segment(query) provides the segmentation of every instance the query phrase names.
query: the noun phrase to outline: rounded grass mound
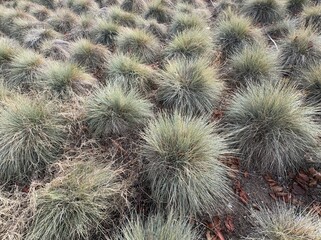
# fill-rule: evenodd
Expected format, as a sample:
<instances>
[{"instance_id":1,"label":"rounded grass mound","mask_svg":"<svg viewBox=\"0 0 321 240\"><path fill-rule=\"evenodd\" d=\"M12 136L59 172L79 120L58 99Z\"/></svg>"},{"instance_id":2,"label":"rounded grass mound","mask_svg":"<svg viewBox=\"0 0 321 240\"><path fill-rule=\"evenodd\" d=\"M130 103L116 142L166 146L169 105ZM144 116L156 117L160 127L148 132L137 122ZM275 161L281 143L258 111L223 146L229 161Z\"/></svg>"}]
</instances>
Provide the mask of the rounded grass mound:
<instances>
[{"instance_id":1,"label":"rounded grass mound","mask_svg":"<svg viewBox=\"0 0 321 240\"><path fill-rule=\"evenodd\" d=\"M17 53L20 47L19 46L14 40L4 37L0 37L0 77L3 76L3 75L6 70L8 66L8 65Z\"/></svg>"},{"instance_id":2,"label":"rounded grass mound","mask_svg":"<svg viewBox=\"0 0 321 240\"><path fill-rule=\"evenodd\" d=\"M124 90L121 86L115 85L107 85L107 86L99 90L89 100L87 106L87 113L86 120L88 124L90 132L97 138L106 138L112 135L123 135L140 127L153 115L152 108L152 104L147 100L141 97L134 89L128 90Z\"/></svg>"},{"instance_id":3,"label":"rounded grass mound","mask_svg":"<svg viewBox=\"0 0 321 240\"><path fill-rule=\"evenodd\" d=\"M53 60L58 60L65 61L70 58L70 43L66 41L64 41L60 39L53 39L55 40L51 40L45 41L43 42L40 48L40 52L43 56L47 58L51 58Z\"/></svg>"},{"instance_id":4,"label":"rounded grass mound","mask_svg":"<svg viewBox=\"0 0 321 240\"><path fill-rule=\"evenodd\" d=\"M0 179L4 182L12 182L30 180L33 174L38 174L50 163L55 162L61 153L65 138L64 128L62 124L62 120L53 109L49 109L50 106L38 101L32 101L25 98L17 97L6 104L6 108L2 110L0 117L0 159Z\"/></svg>"},{"instance_id":5,"label":"rounded grass mound","mask_svg":"<svg viewBox=\"0 0 321 240\"><path fill-rule=\"evenodd\" d=\"M154 69L147 65L140 63L138 59L121 54L118 54L113 56L110 61L108 67L107 75L108 77L107 81L112 83L116 83L122 85L126 89L130 89L135 88L142 93L149 93L157 77L156 71Z\"/></svg>"},{"instance_id":6,"label":"rounded grass mound","mask_svg":"<svg viewBox=\"0 0 321 240\"><path fill-rule=\"evenodd\" d=\"M263 37L261 31L253 26L252 27L251 19L233 14L229 18L225 18L219 21L218 24L217 29L214 34L214 40L216 47L218 53L221 54L222 58L226 59L233 55L236 51L240 51L246 44L250 44L259 43L263 42Z\"/></svg>"},{"instance_id":7,"label":"rounded grass mound","mask_svg":"<svg viewBox=\"0 0 321 240\"><path fill-rule=\"evenodd\" d=\"M216 73L212 65L211 67L208 62L203 60L193 60L180 59L168 62L165 66L158 83L159 87L156 94L157 101L162 104L162 106L168 109L175 110L177 109L182 112L192 114L210 114L218 104L222 92L224 88L224 83L217 78Z\"/></svg>"},{"instance_id":8,"label":"rounded grass mound","mask_svg":"<svg viewBox=\"0 0 321 240\"><path fill-rule=\"evenodd\" d=\"M71 10L77 14L88 13L86 12L98 10L99 8L98 4L93 0L67 0L67 7L71 9Z\"/></svg>"},{"instance_id":9,"label":"rounded grass mound","mask_svg":"<svg viewBox=\"0 0 321 240\"><path fill-rule=\"evenodd\" d=\"M35 205L36 209L31 226L27 230L27 235L26 240L68 239L72 240L89 239L94 232L104 233L104 229L103 224L112 224L113 219L115 214L125 206L125 202L124 195L126 191L126 183L120 178L121 170L113 170L109 165L103 166L93 162L76 162L69 165L63 164L64 169L57 177L35 192Z\"/></svg>"},{"instance_id":10,"label":"rounded grass mound","mask_svg":"<svg viewBox=\"0 0 321 240\"><path fill-rule=\"evenodd\" d=\"M276 239L297 240L302 239L319 240L321 235L321 220L319 216L315 212L311 211L304 211L293 206L288 206L279 203L272 207L272 209L264 208L260 211L256 211L252 214L254 226L252 230L252 234L244 239L249 240Z\"/></svg>"},{"instance_id":11,"label":"rounded grass mound","mask_svg":"<svg viewBox=\"0 0 321 240\"><path fill-rule=\"evenodd\" d=\"M5 74L5 81L9 87L14 88L19 88L23 91L33 87L33 85L38 79L41 68L45 62L44 58L40 55L30 50L26 49L22 51L17 53L9 64Z\"/></svg>"},{"instance_id":12,"label":"rounded grass mound","mask_svg":"<svg viewBox=\"0 0 321 240\"><path fill-rule=\"evenodd\" d=\"M85 94L90 92L93 88L97 87L98 83L96 79L89 74L88 74L76 65L71 63L60 62L56 61L56 62L50 61L42 70L39 78L39 85L43 88L49 91L52 95L60 97L67 97L73 95L73 93L80 94Z\"/></svg>"},{"instance_id":13,"label":"rounded grass mound","mask_svg":"<svg viewBox=\"0 0 321 240\"><path fill-rule=\"evenodd\" d=\"M260 85L256 84L249 84L246 89L239 90L233 98L225 116L227 124L227 128L231 134L231 139L239 150L242 157L242 163L248 168L254 169L264 173L271 173L280 176L287 176L290 172L294 172L306 164L305 156L308 154L313 157L319 156L318 137L320 133L320 127L315 120L317 109L314 107L305 105L303 95L293 86L280 83L275 84L270 82L265 82Z\"/></svg>"},{"instance_id":14,"label":"rounded grass mound","mask_svg":"<svg viewBox=\"0 0 321 240\"><path fill-rule=\"evenodd\" d=\"M149 3L144 15L145 19L155 19L160 23L168 23L172 20L173 14L173 12L166 3L162 0L154 0Z\"/></svg>"},{"instance_id":15,"label":"rounded grass mound","mask_svg":"<svg viewBox=\"0 0 321 240\"><path fill-rule=\"evenodd\" d=\"M31 29L25 36L23 40L23 43L25 47L35 49L35 50L39 49L44 41L48 41L60 37L60 34L50 28L38 28L34 29Z\"/></svg>"},{"instance_id":16,"label":"rounded grass mound","mask_svg":"<svg viewBox=\"0 0 321 240\"><path fill-rule=\"evenodd\" d=\"M321 33L321 5L316 5L318 6L305 7L302 14L304 21L305 28L306 27L310 27L314 30L319 33Z\"/></svg>"},{"instance_id":17,"label":"rounded grass mound","mask_svg":"<svg viewBox=\"0 0 321 240\"><path fill-rule=\"evenodd\" d=\"M192 29L181 32L183 33L178 34L170 41L165 49L165 54L168 59L177 58L191 58L189 59L196 58L205 57L209 59L212 57L213 48L212 39L208 31L201 29Z\"/></svg>"},{"instance_id":18,"label":"rounded grass mound","mask_svg":"<svg viewBox=\"0 0 321 240\"><path fill-rule=\"evenodd\" d=\"M282 19L285 14L285 7L282 1L276 0L246 0L243 5L242 7L242 11L244 15L251 18L255 24L268 25L282 20Z\"/></svg>"},{"instance_id":19,"label":"rounded grass mound","mask_svg":"<svg viewBox=\"0 0 321 240\"><path fill-rule=\"evenodd\" d=\"M230 81L232 85L241 86L246 86L250 82L261 82L266 81L273 80L277 79L280 75L280 71L278 70L277 57L273 52L269 50L267 46L254 45L248 45L239 52L234 54L231 58L227 67L227 76Z\"/></svg>"},{"instance_id":20,"label":"rounded grass mound","mask_svg":"<svg viewBox=\"0 0 321 240\"><path fill-rule=\"evenodd\" d=\"M45 21L53 27L55 31L62 33L65 33L63 34L70 32L79 22L79 17L74 13L68 9L64 8L60 8L58 9L50 15L50 17Z\"/></svg>"},{"instance_id":21,"label":"rounded grass mound","mask_svg":"<svg viewBox=\"0 0 321 240\"><path fill-rule=\"evenodd\" d=\"M160 44L157 38L152 34L140 29L135 29L125 28L120 31L116 41L116 45L118 50L122 53L132 55L142 60L143 62L150 63L154 61L159 57L160 51Z\"/></svg>"},{"instance_id":22,"label":"rounded grass mound","mask_svg":"<svg viewBox=\"0 0 321 240\"><path fill-rule=\"evenodd\" d=\"M96 23L90 32L91 39L97 44L100 44L105 45L111 47L115 45L116 39L120 30L120 26L114 23L108 21L104 19L98 19Z\"/></svg>"},{"instance_id":23,"label":"rounded grass mound","mask_svg":"<svg viewBox=\"0 0 321 240\"><path fill-rule=\"evenodd\" d=\"M184 116L176 112L171 115L167 114L163 114L150 121L145 131L142 135L144 142L142 146L142 155L146 160L144 175L150 187L152 199L156 202L159 209L167 211L174 208L177 213L193 216L199 216L205 214L213 215L226 209L231 197L230 181L227 177L228 169L218 159L228 152L223 135L217 133L217 128L213 123L209 123L205 118L198 118L188 115Z\"/></svg>"},{"instance_id":24,"label":"rounded grass mound","mask_svg":"<svg viewBox=\"0 0 321 240\"><path fill-rule=\"evenodd\" d=\"M158 213L155 215L150 215L145 221L138 217L134 218L133 216L121 229L121 233L114 239L119 240L143 240L148 239L152 236L154 237L151 239L174 240L180 239L189 240L194 240L200 238L199 233L195 230L192 227L188 222L180 217L175 216L172 211L171 213L165 216L162 214Z\"/></svg>"},{"instance_id":25,"label":"rounded grass mound","mask_svg":"<svg viewBox=\"0 0 321 240\"><path fill-rule=\"evenodd\" d=\"M70 61L81 66L89 70L90 72L95 73L100 70L104 69L110 55L110 51L102 45L96 44L91 43L89 40L85 39L79 39L79 40L73 43L72 44L70 50Z\"/></svg>"},{"instance_id":26,"label":"rounded grass mound","mask_svg":"<svg viewBox=\"0 0 321 240\"><path fill-rule=\"evenodd\" d=\"M321 64L319 64L310 67L304 70L303 70L302 74L298 79L300 83L306 91L308 100L312 100L312 102L319 103L321 102Z\"/></svg>"},{"instance_id":27,"label":"rounded grass mound","mask_svg":"<svg viewBox=\"0 0 321 240\"><path fill-rule=\"evenodd\" d=\"M305 5L310 1L308 0L287 0L285 4L287 11L291 13L292 15L296 15L300 13L303 9Z\"/></svg>"},{"instance_id":28,"label":"rounded grass mound","mask_svg":"<svg viewBox=\"0 0 321 240\"><path fill-rule=\"evenodd\" d=\"M302 69L318 63L321 61L321 39L309 28L305 29L298 29L294 32L289 35L287 39L285 39L281 46L280 51L280 60L283 67L284 74L291 76L295 76L300 74Z\"/></svg>"},{"instance_id":29,"label":"rounded grass mound","mask_svg":"<svg viewBox=\"0 0 321 240\"><path fill-rule=\"evenodd\" d=\"M127 12L123 10L118 6L113 6L109 8L108 13L108 19L112 20L110 21L118 25L125 27L135 27L137 24L137 19L138 19L137 15L133 14L134 13Z\"/></svg>"},{"instance_id":30,"label":"rounded grass mound","mask_svg":"<svg viewBox=\"0 0 321 240\"><path fill-rule=\"evenodd\" d=\"M169 32L171 35L175 35L182 32L186 30L193 29L204 29L207 27L207 23L199 16L194 13L193 14L183 13L177 12L174 17L169 28Z\"/></svg>"},{"instance_id":31,"label":"rounded grass mound","mask_svg":"<svg viewBox=\"0 0 321 240\"><path fill-rule=\"evenodd\" d=\"M147 7L147 2L144 0L123 0L121 4L120 5L121 8L126 11L131 12L138 14L140 14L146 11Z\"/></svg>"},{"instance_id":32,"label":"rounded grass mound","mask_svg":"<svg viewBox=\"0 0 321 240\"><path fill-rule=\"evenodd\" d=\"M146 31L151 33L159 39L159 40L164 41L166 40L168 28L167 27L165 24L158 23L155 19L150 19L150 20L145 21L143 29L147 30Z\"/></svg>"}]
</instances>

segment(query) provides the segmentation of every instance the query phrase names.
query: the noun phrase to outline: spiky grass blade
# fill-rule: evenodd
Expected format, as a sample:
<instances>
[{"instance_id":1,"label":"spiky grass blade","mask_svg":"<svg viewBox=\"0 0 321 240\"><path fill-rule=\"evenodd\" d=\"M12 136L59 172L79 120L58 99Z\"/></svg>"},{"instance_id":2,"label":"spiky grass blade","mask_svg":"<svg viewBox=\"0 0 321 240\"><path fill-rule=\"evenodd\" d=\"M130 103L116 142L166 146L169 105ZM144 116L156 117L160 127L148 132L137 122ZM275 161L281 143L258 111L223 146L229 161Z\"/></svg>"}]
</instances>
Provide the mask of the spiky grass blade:
<instances>
[{"instance_id":1,"label":"spiky grass blade","mask_svg":"<svg viewBox=\"0 0 321 240\"><path fill-rule=\"evenodd\" d=\"M215 213L220 212L226 208L231 198L230 182L227 176L228 169L218 159L228 152L224 137L217 133L217 129L215 125L207 122L206 118L199 118L188 116L184 116L176 112L173 115L163 114L150 121L148 126L143 134L144 143L142 147L142 155L147 160L144 173L151 190L151 196L161 210L169 211L171 208L180 213L192 216L207 214L211 215Z\"/></svg>"}]
</instances>

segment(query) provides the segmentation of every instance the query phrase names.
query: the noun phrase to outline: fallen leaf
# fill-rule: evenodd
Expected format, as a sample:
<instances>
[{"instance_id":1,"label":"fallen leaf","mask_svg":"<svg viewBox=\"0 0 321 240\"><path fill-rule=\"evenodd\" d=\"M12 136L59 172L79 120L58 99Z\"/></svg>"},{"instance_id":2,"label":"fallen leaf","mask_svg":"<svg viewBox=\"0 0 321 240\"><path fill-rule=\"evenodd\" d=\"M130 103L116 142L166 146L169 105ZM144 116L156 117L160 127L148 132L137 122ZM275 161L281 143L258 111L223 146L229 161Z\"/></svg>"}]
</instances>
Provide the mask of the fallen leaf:
<instances>
[{"instance_id":1,"label":"fallen leaf","mask_svg":"<svg viewBox=\"0 0 321 240\"><path fill-rule=\"evenodd\" d=\"M224 223L225 223L225 226L229 232L233 232L235 230L235 226L234 226L232 217L231 216L227 216Z\"/></svg>"},{"instance_id":2,"label":"fallen leaf","mask_svg":"<svg viewBox=\"0 0 321 240\"><path fill-rule=\"evenodd\" d=\"M294 182L293 185L293 187L292 192L297 195L304 195L306 191L303 187L302 189L302 185L301 187L298 183Z\"/></svg>"},{"instance_id":3,"label":"fallen leaf","mask_svg":"<svg viewBox=\"0 0 321 240\"><path fill-rule=\"evenodd\" d=\"M277 186L272 186L271 189L274 193L281 192L283 191L283 187Z\"/></svg>"}]
</instances>

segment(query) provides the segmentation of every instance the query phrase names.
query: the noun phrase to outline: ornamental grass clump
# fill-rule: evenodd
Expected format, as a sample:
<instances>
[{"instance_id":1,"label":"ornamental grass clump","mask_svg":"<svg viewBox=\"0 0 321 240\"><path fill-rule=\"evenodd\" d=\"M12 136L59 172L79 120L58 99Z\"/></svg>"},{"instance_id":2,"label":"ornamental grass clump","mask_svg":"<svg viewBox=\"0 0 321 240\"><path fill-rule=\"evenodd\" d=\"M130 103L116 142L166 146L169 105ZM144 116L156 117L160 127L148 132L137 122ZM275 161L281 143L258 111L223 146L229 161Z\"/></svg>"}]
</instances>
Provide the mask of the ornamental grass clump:
<instances>
[{"instance_id":1,"label":"ornamental grass clump","mask_svg":"<svg viewBox=\"0 0 321 240\"><path fill-rule=\"evenodd\" d=\"M159 23L154 19L150 19L145 22L143 29L144 29L148 32L153 34L155 36L161 41L165 41L167 36L168 31L168 27L164 24Z\"/></svg>"},{"instance_id":2,"label":"ornamental grass clump","mask_svg":"<svg viewBox=\"0 0 321 240\"><path fill-rule=\"evenodd\" d=\"M95 44L100 44L105 45L109 47L113 47L115 45L116 39L120 30L120 26L107 20L103 19L98 19L93 27L90 32L90 36L93 42L97 43Z\"/></svg>"},{"instance_id":3,"label":"ornamental grass clump","mask_svg":"<svg viewBox=\"0 0 321 240\"><path fill-rule=\"evenodd\" d=\"M166 64L158 82L159 87L156 93L156 99L165 109L175 110L177 109L181 112L192 114L211 114L215 107L217 107L220 99L221 94L224 88L224 84L217 76L214 68L207 61L200 59L193 59L189 60L185 59L172 60Z\"/></svg>"},{"instance_id":4,"label":"ornamental grass clump","mask_svg":"<svg viewBox=\"0 0 321 240\"><path fill-rule=\"evenodd\" d=\"M49 9L55 9L57 5L58 0L57 2L57 0L33 0L31 1L40 5L42 5L48 8Z\"/></svg>"},{"instance_id":5,"label":"ornamental grass clump","mask_svg":"<svg viewBox=\"0 0 321 240\"><path fill-rule=\"evenodd\" d=\"M147 65L140 63L138 59L121 54L117 54L112 57L108 65L107 76L108 77L107 81L112 83L116 83L122 85L126 89L130 89L135 88L141 92L146 94L150 92L157 76L156 72L154 69Z\"/></svg>"},{"instance_id":6,"label":"ornamental grass clump","mask_svg":"<svg viewBox=\"0 0 321 240\"><path fill-rule=\"evenodd\" d=\"M132 12L137 14L141 14L147 10L147 2L144 0L123 0L121 4L120 5L121 9L122 9L128 12Z\"/></svg>"},{"instance_id":7,"label":"ornamental grass clump","mask_svg":"<svg viewBox=\"0 0 321 240\"><path fill-rule=\"evenodd\" d=\"M69 33L65 35L65 39L68 40L76 41L79 39L84 38L89 39L90 37L90 32L96 23L93 18L90 14L84 14L79 16L79 22Z\"/></svg>"},{"instance_id":8,"label":"ornamental grass clump","mask_svg":"<svg viewBox=\"0 0 321 240\"><path fill-rule=\"evenodd\" d=\"M170 41L165 49L165 55L168 59L179 58L187 58L191 59L196 58L211 58L213 54L213 48L212 39L208 31L203 29L191 29L182 32L178 34Z\"/></svg>"},{"instance_id":9,"label":"ornamental grass clump","mask_svg":"<svg viewBox=\"0 0 321 240\"><path fill-rule=\"evenodd\" d=\"M226 74L229 81L232 85L237 86L245 86L251 82L262 82L266 81L275 80L281 75L278 66L277 59L277 55L266 46L256 45L249 45L244 47L241 51L234 54L228 62L226 70Z\"/></svg>"},{"instance_id":10,"label":"ornamental grass clump","mask_svg":"<svg viewBox=\"0 0 321 240\"><path fill-rule=\"evenodd\" d=\"M247 88L239 90L232 99L225 115L227 129L231 135L231 140L239 151L242 159L241 163L247 168L256 170L262 173L270 173L284 177L293 172L297 171L300 167L305 166L307 154L317 161L320 149L318 137L320 133L320 127L316 120L317 108L305 104L303 95L294 86L282 83L274 83L266 81L261 84L248 84Z\"/></svg>"},{"instance_id":11,"label":"ornamental grass clump","mask_svg":"<svg viewBox=\"0 0 321 240\"><path fill-rule=\"evenodd\" d=\"M65 33L63 34L70 32L79 22L79 17L74 13L70 10L66 8L60 8L51 14L51 16L45 21L53 27L55 31L62 33Z\"/></svg>"},{"instance_id":12,"label":"ornamental grass clump","mask_svg":"<svg viewBox=\"0 0 321 240\"><path fill-rule=\"evenodd\" d=\"M193 117L190 115L182 115L177 112L171 114L162 114L151 120L142 135L144 142L142 146L142 155L146 161L145 168L143 173L151 192L151 196L160 210L169 211L174 208L177 213L192 216L199 216L205 214L212 216L216 213L226 210L230 202L232 195L230 185L230 181L227 176L229 169L218 160L224 155L229 153L224 136L218 133L216 125L207 121L206 117Z\"/></svg>"},{"instance_id":13,"label":"ornamental grass clump","mask_svg":"<svg viewBox=\"0 0 321 240\"><path fill-rule=\"evenodd\" d=\"M99 9L99 7L97 3L93 0L68 0L67 3L67 7L71 9L71 10L77 14L87 13L87 12L91 11L95 11Z\"/></svg>"},{"instance_id":14,"label":"ornamental grass clump","mask_svg":"<svg viewBox=\"0 0 321 240\"><path fill-rule=\"evenodd\" d=\"M95 73L104 69L110 55L110 51L102 45L96 44L91 43L89 40L85 39L80 39L73 43L72 43L70 51L70 61L81 66L85 68L89 71L93 73Z\"/></svg>"},{"instance_id":15,"label":"ornamental grass clump","mask_svg":"<svg viewBox=\"0 0 321 240\"><path fill-rule=\"evenodd\" d=\"M319 63L321 60L321 39L314 33L312 29L309 28L305 29L298 29L287 37L282 44L280 48L280 59L285 76L286 75L290 76L295 76L300 74L301 70L315 64Z\"/></svg>"},{"instance_id":16,"label":"ornamental grass clump","mask_svg":"<svg viewBox=\"0 0 321 240\"><path fill-rule=\"evenodd\" d=\"M181 217L177 217L172 211L170 214L166 215L159 213L155 215L149 215L145 221L139 216L133 217L126 223L122 226L120 234L115 238L118 240L144 240L149 239L154 240L178 240L176 239L192 240L199 239L200 235L192 226L187 220ZM154 236L151 238L149 237Z\"/></svg>"},{"instance_id":17,"label":"ornamental grass clump","mask_svg":"<svg viewBox=\"0 0 321 240\"><path fill-rule=\"evenodd\" d=\"M217 52L221 55L223 59L226 59L233 55L236 51L240 51L246 44L260 43L264 41L261 31L257 28L253 26L250 19L245 17L232 14L229 18L224 18L218 22L217 28L214 34L214 40L216 47Z\"/></svg>"},{"instance_id":18,"label":"ornamental grass clump","mask_svg":"<svg viewBox=\"0 0 321 240\"><path fill-rule=\"evenodd\" d=\"M112 6L108 11L108 19L109 19L114 23L121 26L126 27L135 27L137 24L137 16L134 14L123 10L118 6Z\"/></svg>"},{"instance_id":19,"label":"ornamental grass clump","mask_svg":"<svg viewBox=\"0 0 321 240\"><path fill-rule=\"evenodd\" d=\"M0 76L4 76L3 75L6 70L8 66L8 65L17 53L20 47L19 47L18 43L11 39L4 37L0 37Z\"/></svg>"},{"instance_id":20,"label":"ornamental grass clump","mask_svg":"<svg viewBox=\"0 0 321 240\"><path fill-rule=\"evenodd\" d=\"M50 61L42 70L39 79L39 88L47 90L54 96L63 98L74 95L72 93L79 94L88 94L92 90L98 86L98 81L93 77L82 69L77 66L77 65L67 62Z\"/></svg>"},{"instance_id":21,"label":"ornamental grass clump","mask_svg":"<svg viewBox=\"0 0 321 240\"><path fill-rule=\"evenodd\" d=\"M182 32L186 30L193 29L206 29L207 25L207 23L200 17L194 13L190 14L177 12L174 17L169 28L169 32L171 35L175 35Z\"/></svg>"},{"instance_id":22,"label":"ornamental grass clump","mask_svg":"<svg viewBox=\"0 0 321 240\"><path fill-rule=\"evenodd\" d=\"M279 203L274 205L271 209L265 207L259 211L252 211L252 217L254 225L251 234L243 239L250 240L274 239L297 240L301 239L312 240L321 240L321 220L317 213L310 210L303 210L293 206L288 206Z\"/></svg>"},{"instance_id":23,"label":"ornamental grass clump","mask_svg":"<svg viewBox=\"0 0 321 240\"><path fill-rule=\"evenodd\" d=\"M29 9L29 13L35 17L40 21L44 21L50 16L51 12L50 10L43 6L39 5L37 5L33 6L33 7Z\"/></svg>"},{"instance_id":24,"label":"ornamental grass clump","mask_svg":"<svg viewBox=\"0 0 321 240\"><path fill-rule=\"evenodd\" d=\"M285 4L287 11L291 13L292 15L296 15L302 12L302 11L304 7L309 1L310 0L287 0Z\"/></svg>"},{"instance_id":25,"label":"ornamental grass clump","mask_svg":"<svg viewBox=\"0 0 321 240\"><path fill-rule=\"evenodd\" d=\"M110 84L96 92L89 100L87 106L87 112L86 119L90 131L94 137L103 139L111 136L112 135L123 135L143 126L149 118L153 116L152 105L149 101L141 97L135 89L126 90L121 86L114 84Z\"/></svg>"},{"instance_id":26,"label":"ornamental grass clump","mask_svg":"<svg viewBox=\"0 0 321 240\"><path fill-rule=\"evenodd\" d=\"M61 153L66 136L62 118L61 118L50 104L46 104L37 100L31 100L20 97L16 97L6 104L6 108L1 111L0 120L1 124L0 129L0 179L2 183L8 182L13 183L18 182L29 181L33 176L42 172L47 165L57 160Z\"/></svg>"},{"instance_id":27,"label":"ornamental grass clump","mask_svg":"<svg viewBox=\"0 0 321 240\"><path fill-rule=\"evenodd\" d=\"M36 50L39 49L44 41L55 39L60 37L60 34L52 29L50 28L34 28L36 29L31 29L25 36L23 40L23 45L28 48L31 48Z\"/></svg>"},{"instance_id":28,"label":"ornamental grass clump","mask_svg":"<svg viewBox=\"0 0 321 240\"><path fill-rule=\"evenodd\" d=\"M241 10L244 15L252 19L255 24L266 25L272 24L274 23L282 20L285 14L285 7L283 2L282 1L274 0L246 0L243 5Z\"/></svg>"},{"instance_id":29,"label":"ornamental grass clump","mask_svg":"<svg viewBox=\"0 0 321 240\"><path fill-rule=\"evenodd\" d=\"M302 15L305 27L310 27L314 30L319 33L321 33L321 5L317 5L317 6L304 7L303 11Z\"/></svg>"},{"instance_id":30,"label":"ornamental grass clump","mask_svg":"<svg viewBox=\"0 0 321 240\"><path fill-rule=\"evenodd\" d=\"M307 69L303 70L301 75L299 76L298 77L299 82L301 85L306 91L307 96L308 100L310 100L315 103L320 103L321 101L321 63L316 65L308 67Z\"/></svg>"},{"instance_id":31,"label":"ornamental grass clump","mask_svg":"<svg viewBox=\"0 0 321 240\"><path fill-rule=\"evenodd\" d=\"M65 61L70 58L70 43L66 41L64 41L60 39L56 39L52 40L44 41L42 45L41 44L40 52L43 56L47 58L51 58L53 60L58 60Z\"/></svg>"},{"instance_id":32,"label":"ornamental grass clump","mask_svg":"<svg viewBox=\"0 0 321 240\"><path fill-rule=\"evenodd\" d=\"M160 45L159 41L155 36L150 33L140 29L123 28L119 33L116 42L117 49L122 53L131 55L136 57L146 63L150 63L158 59L160 52Z\"/></svg>"},{"instance_id":33,"label":"ornamental grass clump","mask_svg":"<svg viewBox=\"0 0 321 240\"><path fill-rule=\"evenodd\" d=\"M292 18L288 19L284 19L284 20L268 26L265 29L265 33L270 41L274 44L276 44L272 42L275 40L279 40L288 37L290 33L294 32L298 25L298 23L297 19L293 19Z\"/></svg>"},{"instance_id":34,"label":"ornamental grass clump","mask_svg":"<svg viewBox=\"0 0 321 240\"><path fill-rule=\"evenodd\" d=\"M168 23L172 20L173 14L173 12L169 6L162 0L154 0L150 2L149 3L144 15L145 19L155 19L160 23Z\"/></svg>"},{"instance_id":35,"label":"ornamental grass clump","mask_svg":"<svg viewBox=\"0 0 321 240\"><path fill-rule=\"evenodd\" d=\"M34 193L34 199L36 208L32 222L30 226L27 230L26 240L70 239L68 240L90 239L94 233L105 233L104 227L108 224L112 224L116 215L126 207L126 187L127 183L119 175L124 171L120 169L115 170L109 165L103 165L89 161L77 162L60 164L63 169L55 178Z\"/></svg>"},{"instance_id":36,"label":"ornamental grass clump","mask_svg":"<svg viewBox=\"0 0 321 240\"><path fill-rule=\"evenodd\" d=\"M40 55L30 50L24 49L14 55L5 72L5 81L9 88L19 88L23 91L27 90L33 86L38 79L41 68L45 62L44 58Z\"/></svg>"}]
</instances>

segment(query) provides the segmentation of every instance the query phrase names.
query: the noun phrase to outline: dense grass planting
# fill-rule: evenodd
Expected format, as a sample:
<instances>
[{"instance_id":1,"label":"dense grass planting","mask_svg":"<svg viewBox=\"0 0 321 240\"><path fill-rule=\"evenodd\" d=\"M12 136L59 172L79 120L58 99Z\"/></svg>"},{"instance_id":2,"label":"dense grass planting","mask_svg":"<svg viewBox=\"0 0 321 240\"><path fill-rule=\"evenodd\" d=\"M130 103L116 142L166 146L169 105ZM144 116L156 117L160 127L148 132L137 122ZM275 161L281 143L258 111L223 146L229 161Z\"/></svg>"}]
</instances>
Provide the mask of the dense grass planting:
<instances>
[{"instance_id":1,"label":"dense grass planting","mask_svg":"<svg viewBox=\"0 0 321 240\"><path fill-rule=\"evenodd\" d=\"M321 0L39 0L0 0L0 240L235 240L239 239L274 240L320 240L321 190Z\"/></svg>"}]
</instances>

